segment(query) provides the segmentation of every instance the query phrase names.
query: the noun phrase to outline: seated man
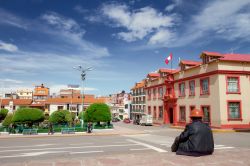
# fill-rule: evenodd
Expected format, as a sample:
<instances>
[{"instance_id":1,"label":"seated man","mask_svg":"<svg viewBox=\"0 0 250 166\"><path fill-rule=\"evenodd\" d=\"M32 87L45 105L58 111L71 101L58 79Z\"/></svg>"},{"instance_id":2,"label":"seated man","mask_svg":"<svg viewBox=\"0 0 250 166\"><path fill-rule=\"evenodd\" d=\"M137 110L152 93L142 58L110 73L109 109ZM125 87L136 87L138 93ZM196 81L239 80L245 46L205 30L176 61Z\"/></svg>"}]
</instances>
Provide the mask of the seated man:
<instances>
[{"instance_id":1,"label":"seated man","mask_svg":"<svg viewBox=\"0 0 250 166\"><path fill-rule=\"evenodd\" d=\"M186 127L184 131L177 137L176 138L171 148L172 152L176 152L177 156L178 155L199 156L212 154L214 150L214 143L212 131L208 125L202 122L203 112L197 109L195 109L191 111L190 117L192 121L190 124L186 125Z\"/></svg>"}]
</instances>

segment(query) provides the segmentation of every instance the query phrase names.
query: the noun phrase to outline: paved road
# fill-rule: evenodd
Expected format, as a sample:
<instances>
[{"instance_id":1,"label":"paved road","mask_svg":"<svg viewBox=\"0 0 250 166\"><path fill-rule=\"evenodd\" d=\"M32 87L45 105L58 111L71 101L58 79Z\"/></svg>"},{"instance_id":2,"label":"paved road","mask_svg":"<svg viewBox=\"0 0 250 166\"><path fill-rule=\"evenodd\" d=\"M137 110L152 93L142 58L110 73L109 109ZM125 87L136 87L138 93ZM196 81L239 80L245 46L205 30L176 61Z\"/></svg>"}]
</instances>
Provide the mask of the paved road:
<instances>
[{"instance_id":1,"label":"paved road","mask_svg":"<svg viewBox=\"0 0 250 166\"><path fill-rule=\"evenodd\" d=\"M114 125L121 129L133 131L144 131L144 134L133 134L102 136L82 136L60 137L27 138L18 138L0 139L0 164L5 166L10 165L26 165L24 166L33 165L82 165L189 165L187 162L191 165L208 165L206 164L215 165L250 165L250 161L249 157L250 153L250 133L218 133L214 134L215 140L215 151L214 155L205 157L192 158L184 156L176 156L175 153L170 152L170 147L175 136L179 134L181 130L175 129L171 129L167 127L143 126L137 126L129 124L118 123Z\"/></svg>"}]
</instances>

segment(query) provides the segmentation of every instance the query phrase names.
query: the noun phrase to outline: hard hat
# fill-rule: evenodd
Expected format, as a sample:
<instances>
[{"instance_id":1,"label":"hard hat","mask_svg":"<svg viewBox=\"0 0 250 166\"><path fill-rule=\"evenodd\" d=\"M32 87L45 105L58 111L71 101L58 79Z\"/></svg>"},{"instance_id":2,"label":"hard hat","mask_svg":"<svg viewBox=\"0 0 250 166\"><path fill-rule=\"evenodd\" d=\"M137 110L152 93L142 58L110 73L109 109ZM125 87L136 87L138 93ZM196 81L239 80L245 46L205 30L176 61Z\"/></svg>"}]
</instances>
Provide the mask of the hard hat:
<instances>
[{"instance_id":1,"label":"hard hat","mask_svg":"<svg viewBox=\"0 0 250 166\"><path fill-rule=\"evenodd\" d=\"M192 111L191 109L190 118L195 117L201 117L202 119L203 115L203 112L198 109L193 109Z\"/></svg>"}]
</instances>

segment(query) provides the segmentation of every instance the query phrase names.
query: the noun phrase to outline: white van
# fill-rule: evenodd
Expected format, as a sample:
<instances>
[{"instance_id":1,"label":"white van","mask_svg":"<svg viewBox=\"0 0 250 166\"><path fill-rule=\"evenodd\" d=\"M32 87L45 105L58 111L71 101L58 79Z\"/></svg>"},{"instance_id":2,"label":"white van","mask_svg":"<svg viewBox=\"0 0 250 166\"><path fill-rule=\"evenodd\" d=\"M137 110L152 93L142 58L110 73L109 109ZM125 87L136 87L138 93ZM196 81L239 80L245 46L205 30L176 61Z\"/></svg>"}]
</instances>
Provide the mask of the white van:
<instances>
[{"instance_id":1,"label":"white van","mask_svg":"<svg viewBox=\"0 0 250 166\"><path fill-rule=\"evenodd\" d=\"M152 127L153 121L152 115L142 115L142 117L140 121L140 125L146 125L144 126L148 125L151 125Z\"/></svg>"}]
</instances>

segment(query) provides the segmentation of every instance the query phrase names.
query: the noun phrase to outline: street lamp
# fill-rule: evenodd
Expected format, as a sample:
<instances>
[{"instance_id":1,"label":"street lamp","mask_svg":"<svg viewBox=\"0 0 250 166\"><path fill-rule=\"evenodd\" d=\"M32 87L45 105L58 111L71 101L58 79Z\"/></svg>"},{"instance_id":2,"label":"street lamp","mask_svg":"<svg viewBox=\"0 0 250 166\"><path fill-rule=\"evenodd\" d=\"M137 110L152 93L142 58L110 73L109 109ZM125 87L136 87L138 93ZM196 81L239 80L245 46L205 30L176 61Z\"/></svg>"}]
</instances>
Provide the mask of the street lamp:
<instances>
[{"instance_id":1,"label":"street lamp","mask_svg":"<svg viewBox=\"0 0 250 166\"><path fill-rule=\"evenodd\" d=\"M86 72L89 71L93 70L93 68L91 67L89 67L85 69L80 65L76 66L78 67L72 67L75 69L81 72L82 87L82 93L81 91L82 95L82 113L84 110L84 83L83 85L86 76ZM82 114L82 128L83 126L83 112Z\"/></svg>"}]
</instances>

